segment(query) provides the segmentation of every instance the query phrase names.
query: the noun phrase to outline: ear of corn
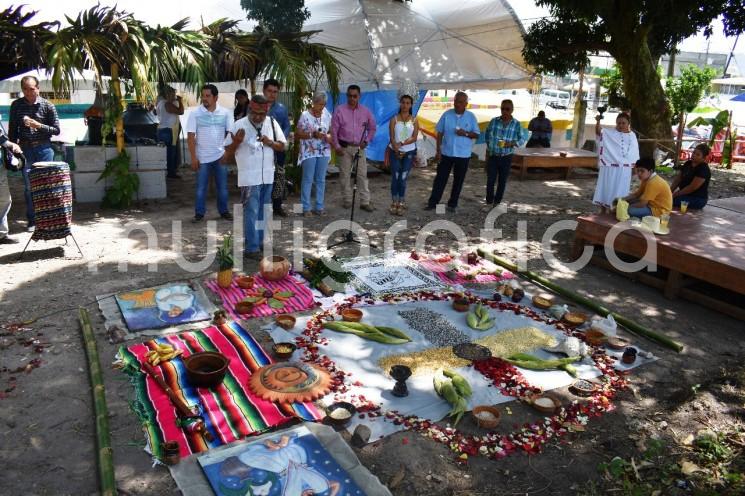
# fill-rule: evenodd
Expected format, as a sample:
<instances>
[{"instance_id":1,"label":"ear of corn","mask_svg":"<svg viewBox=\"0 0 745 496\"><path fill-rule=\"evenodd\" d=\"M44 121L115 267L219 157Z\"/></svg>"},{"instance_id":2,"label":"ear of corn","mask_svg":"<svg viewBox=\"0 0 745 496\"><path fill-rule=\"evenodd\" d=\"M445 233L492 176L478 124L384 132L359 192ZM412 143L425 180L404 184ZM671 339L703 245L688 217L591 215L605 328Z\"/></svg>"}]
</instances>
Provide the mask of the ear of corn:
<instances>
[{"instance_id":1,"label":"ear of corn","mask_svg":"<svg viewBox=\"0 0 745 496\"><path fill-rule=\"evenodd\" d=\"M392 328L385 328L390 331L387 333L376 327L365 324L349 322L328 321L323 324L325 328L338 332L354 334L362 338L386 344L403 344L412 340L402 332L398 331L403 338L390 332L391 329L396 330Z\"/></svg>"}]
</instances>

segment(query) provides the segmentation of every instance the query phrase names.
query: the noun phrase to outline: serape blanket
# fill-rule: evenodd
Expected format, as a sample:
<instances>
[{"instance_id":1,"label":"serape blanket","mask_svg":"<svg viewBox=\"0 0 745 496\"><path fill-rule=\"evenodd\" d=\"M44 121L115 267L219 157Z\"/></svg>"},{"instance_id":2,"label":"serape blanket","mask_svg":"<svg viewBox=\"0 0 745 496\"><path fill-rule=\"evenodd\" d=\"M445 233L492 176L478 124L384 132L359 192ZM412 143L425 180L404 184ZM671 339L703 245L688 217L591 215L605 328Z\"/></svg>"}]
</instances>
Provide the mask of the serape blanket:
<instances>
[{"instance_id":1,"label":"serape blanket","mask_svg":"<svg viewBox=\"0 0 745 496\"><path fill-rule=\"evenodd\" d=\"M252 336L235 321L224 325L161 337L139 344L120 348L119 353L124 371L128 373L135 387L136 395L133 407L143 424L151 454L161 459L163 442L175 441L179 443L181 457L197 453L259 433L297 418L315 422L324 416L313 403L272 403L253 395L248 386L250 376L261 367L273 363L272 359ZM190 434L180 426L177 411L166 394L152 378L140 369L147 352L155 348L156 344L168 344L183 351L183 357L202 351L216 351L231 359L223 384L213 389L192 387L187 381L184 361L180 358L173 359L155 367L170 387L188 406L198 405L207 429L214 438L209 442L200 434Z\"/></svg>"},{"instance_id":2,"label":"serape blanket","mask_svg":"<svg viewBox=\"0 0 745 496\"><path fill-rule=\"evenodd\" d=\"M419 255L418 263L424 268L432 272L443 282L450 285L460 285L470 283L483 283L481 284L493 283L514 277L512 273L489 261L479 257L476 264L471 265L467 263L467 255L461 255L456 257L446 254L442 255Z\"/></svg>"},{"instance_id":3,"label":"serape blanket","mask_svg":"<svg viewBox=\"0 0 745 496\"><path fill-rule=\"evenodd\" d=\"M229 288L222 288L218 285L216 280L212 278L205 280L205 285L220 297L224 308L235 319L244 319L270 316L274 314L301 312L311 307L315 304L313 294L309 287L289 275L279 281L269 281L256 274L254 288L248 290L241 289L236 283L236 276ZM274 291L290 291L295 294L285 301L282 308L273 308L266 304L258 305L250 314L236 314L235 305L246 297L252 295L259 286Z\"/></svg>"}]
</instances>

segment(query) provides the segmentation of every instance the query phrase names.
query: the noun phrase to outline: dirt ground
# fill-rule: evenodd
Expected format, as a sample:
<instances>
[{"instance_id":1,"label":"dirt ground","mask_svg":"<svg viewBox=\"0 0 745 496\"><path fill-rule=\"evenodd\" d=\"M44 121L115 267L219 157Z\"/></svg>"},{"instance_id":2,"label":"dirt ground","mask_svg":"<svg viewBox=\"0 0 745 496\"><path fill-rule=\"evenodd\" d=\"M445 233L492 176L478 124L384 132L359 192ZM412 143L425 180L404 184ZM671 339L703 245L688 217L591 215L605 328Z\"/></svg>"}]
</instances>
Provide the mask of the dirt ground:
<instances>
[{"instance_id":1,"label":"dirt ground","mask_svg":"<svg viewBox=\"0 0 745 496\"><path fill-rule=\"evenodd\" d=\"M194 175L184 170L184 179L170 182L168 200L142 202L126 212L103 210L93 205L76 206L74 234L85 256L82 260L73 245L56 241L32 243L23 261L16 258L30 235L24 232L22 185L18 177L10 178L14 204L10 215L12 234L21 244L0 246L0 324L36 319L30 331L11 332L0 328L0 393L0 455L3 495L96 494L97 487L93 408L84 349L77 319L77 306L86 306L91 313L104 372L117 481L121 494L146 495L178 493L165 467L152 468L140 426L129 406L134 392L123 373L110 368L116 349L106 338L95 295L150 286L191 275L178 266L172 248L172 221L183 221L183 253L188 260L200 260L208 250L205 224L192 225ZM727 394L704 392L692 395L700 384L715 384L723 369L744 362L745 344L743 323L686 301L665 299L660 292L590 265L575 274L550 268L542 259L540 240L547 225L590 211L595 176L580 172L572 180L510 180L505 200L511 210L497 221L504 240L500 245L505 256L515 259L521 247L516 238L518 220L528 221L528 243L522 248L529 258L529 268L685 344L685 353L678 354L641 339L639 344L662 358L659 362L633 370L631 390L621 395L616 411L590 423L587 432L570 435L563 444L551 444L543 454L530 457L517 454L497 462L475 457L466 467L455 464L453 454L443 446L405 431L355 451L363 463L386 484L404 467L404 477L392 492L398 495L576 494L588 487L604 487L598 464L617 456L629 459L649 437L677 438L706 426L743 424L742 383ZM396 249L410 251L414 237L427 222L440 218L455 221L465 232L467 243L477 244L486 213L481 210L486 175L478 167L470 169L456 216L422 211L432 183L434 167L416 170L409 182L407 228L397 236ZM286 218L277 236L278 251L289 255L293 234L304 234L304 248L311 253L321 227L331 220L345 219L349 211L341 209L338 180L332 178L327 185L327 217L304 219L304 227L293 226L301 217ZM376 213L359 212L356 219L382 245L381 233L401 218L388 215L390 176L382 175L369 181ZM745 195L745 169L732 171L716 170L710 190L713 198ZM559 259L568 259L572 231L562 231L550 246ZM535 415L512 403L512 414L497 429L505 431ZM141 230L126 236L126 225L150 223L157 234L157 246L149 246ZM428 248L449 249L455 244L452 235L431 236ZM40 357L40 366L27 372L12 372ZM207 219L217 218L213 196L209 198ZM230 222L218 221L218 232L231 230ZM129 263L126 272L118 270L120 261ZM237 189L231 190L231 201L239 201ZM148 271L148 263L157 262L157 271ZM354 249L345 249L340 254L355 255ZM256 270L254 261L244 269ZM37 352L34 338L43 346Z\"/></svg>"}]
</instances>

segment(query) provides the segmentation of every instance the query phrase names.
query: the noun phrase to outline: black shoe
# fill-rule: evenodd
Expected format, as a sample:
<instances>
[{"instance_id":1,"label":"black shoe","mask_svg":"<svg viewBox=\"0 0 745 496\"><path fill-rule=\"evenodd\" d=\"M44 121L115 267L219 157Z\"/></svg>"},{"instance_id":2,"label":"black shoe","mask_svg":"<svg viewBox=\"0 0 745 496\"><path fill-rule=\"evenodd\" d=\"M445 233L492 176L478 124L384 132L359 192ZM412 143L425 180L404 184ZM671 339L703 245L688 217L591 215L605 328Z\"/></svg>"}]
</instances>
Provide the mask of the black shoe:
<instances>
[{"instance_id":1,"label":"black shoe","mask_svg":"<svg viewBox=\"0 0 745 496\"><path fill-rule=\"evenodd\" d=\"M456 208L454 207L447 206L446 208L446 212L452 214L454 214L456 212Z\"/></svg>"},{"instance_id":2,"label":"black shoe","mask_svg":"<svg viewBox=\"0 0 745 496\"><path fill-rule=\"evenodd\" d=\"M376 209L371 205L369 204L362 204L361 206L360 204L360 209L368 212L372 212Z\"/></svg>"},{"instance_id":3,"label":"black shoe","mask_svg":"<svg viewBox=\"0 0 745 496\"><path fill-rule=\"evenodd\" d=\"M19 242L18 241L14 239L7 236L3 236L5 237L0 238L0 244L16 244Z\"/></svg>"},{"instance_id":4,"label":"black shoe","mask_svg":"<svg viewBox=\"0 0 745 496\"><path fill-rule=\"evenodd\" d=\"M284 208L280 208L280 209L273 210L273 214L276 216L281 217L288 217L288 213L287 212Z\"/></svg>"},{"instance_id":5,"label":"black shoe","mask_svg":"<svg viewBox=\"0 0 745 496\"><path fill-rule=\"evenodd\" d=\"M226 212L221 214L221 218L225 220L231 221L233 220L233 216L230 212Z\"/></svg>"},{"instance_id":6,"label":"black shoe","mask_svg":"<svg viewBox=\"0 0 745 496\"><path fill-rule=\"evenodd\" d=\"M435 210L436 206L432 205L428 205L424 207L425 212L426 211L430 211Z\"/></svg>"},{"instance_id":7,"label":"black shoe","mask_svg":"<svg viewBox=\"0 0 745 496\"><path fill-rule=\"evenodd\" d=\"M192 220L193 223L197 223L202 221L204 219L204 215L196 214Z\"/></svg>"},{"instance_id":8,"label":"black shoe","mask_svg":"<svg viewBox=\"0 0 745 496\"><path fill-rule=\"evenodd\" d=\"M262 259L262 253L261 251L257 251L255 252L244 252L243 258L244 256L244 258L249 260L258 261Z\"/></svg>"}]
</instances>

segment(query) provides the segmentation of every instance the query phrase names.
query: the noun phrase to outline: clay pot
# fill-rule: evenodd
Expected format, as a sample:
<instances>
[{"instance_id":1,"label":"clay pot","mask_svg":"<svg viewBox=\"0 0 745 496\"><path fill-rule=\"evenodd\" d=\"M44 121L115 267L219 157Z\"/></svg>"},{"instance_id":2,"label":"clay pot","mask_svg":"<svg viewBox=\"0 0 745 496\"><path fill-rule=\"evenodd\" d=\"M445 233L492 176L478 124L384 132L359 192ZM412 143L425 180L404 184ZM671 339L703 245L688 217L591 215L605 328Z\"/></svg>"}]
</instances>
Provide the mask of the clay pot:
<instances>
[{"instance_id":1,"label":"clay pot","mask_svg":"<svg viewBox=\"0 0 745 496\"><path fill-rule=\"evenodd\" d=\"M341 426L346 425L356 413L356 407L350 403L346 402L337 402L330 405L327 409L326 421L332 425Z\"/></svg>"},{"instance_id":2,"label":"clay pot","mask_svg":"<svg viewBox=\"0 0 745 496\"><path fill-rule=\"evenodd\" d=\"M254 277L252 276L241 276L236 279L236 283L240 288L245 289L249 289L253 288L254 284L255 284Z\"/></svg>"},{"instance_id":3,"label":"clay pot","mask_svg":"<svg viewBox=\"0 0 745 496\"><path fill-rule=\"evenodd\" d=\"M472 413L474 419L480 428L489 429L495 428L498 424L501 417L501 412L493 406L480 405L473 408ZM485 415L486 412L492 415Z\"/></svg>"},{"instance_id":4,"label":"clay pot","mask_svg":"<svg viewBox=\"0 0 745 496\"><path fill-rule=\"evenodd\" d=\"M635 362L637 357L637 351L635 348L631 347L627 347L624 352L622 356L622 362L626 364L631 364Z\"/></svg>"},{"instance_id":5,"label":"clay pot","mask_svg":"<svg viewBox=\"0 0 745 496\"><path fill-rule=\"evenodd\" d=\"M467 312L470 306L468 300L467 300L463 298L454 299L452 305L455 310L459 312Z\"/></svg>"},{"instance_id":6,"label":"clay pot","mask_svg":"<svg viewBox=\"0 0 745 496\"><path fill-rule=\"evenodd\" d=\"M358 309L349 308L342 310L342 320L349 322L360 322L363 316L362 311Z\"/></svg>"},{"instance_id":7,"label":"clay pot","mask_svg":"<svg viewBox=\"0 0 745 496\"><path fill-rule=\"evenodd\" d=\"M275 317L275 323L280 327L288 331L294 327L296 323L296 319L293 315L282 314Z\"/></svg>"},{"instance_id":8,"label":"clay pot","mask_svg":"<svg viewBox=\"0 0 745 496\"><path fill-rule=\"evenodd\" d=\"M281 342L273 345L272 350L276 357L281 360L285 360L289 359L297 348L294 343L286 342Z\"/></svg>"},{"instance_id":9,"label":"clay pot","mask_svg":"<svg viewBox=\"0 0 745 496\"><path fill-rule=\"evenodd\" d=\"M187 379L193 386L210 388L219 385L223 380L229 364L230 360L222 354L215 352L200 352L192 355L184 359Z\"/></svg>"},{"instance_id":10,"label":"clay pot","mask_svg":"<svg viewBox=\"0 0 745 496\"><path fill-rule=\"evenodd\" d=\"M535 307L542 309L548 309L554 304L554 300L552 297L544 295L537 295L532 298L532 302Z\"/></svg>"},{"instance_id":11,"label":"clay pot","mask_svg":"<svg viewBox=\"0 0 745 496\"><path fill-rule=\"evenodd\" d=\"M607 338L603 332L591 329L586 331L585 335L587 343L594 346L600 346L605 342Z\"/></svg>"},{"instance_id":12,"label":"clay pot","mask_svg":"<svg viewBox=\"0 0 745 496\"><path fill-rule=\"evenodd\" d=\"M232 267L231 269L227 269L219 271L217 275L217 282L219 287L224 288L228 288L232 285L233 273Z\"/></svg>"},{"instance_id":13,"label":"clay pot","mask_svg":"<svg viewBox=\"0 0 745 496\"><path fill-rule=\"evenodd\" d=\"M249 314L253 312L255 305L254 303L246 301L241 301L235 304L235 312L239 314Z\"/></svg>"},{"instance_id":14,"label":"clay pot","mask_svg":"<svg viewBox=\"0 0 745 496\"><path fill-rule=\"evenodd\" d=\"M259 264L259 272L264 279L271 281L277 281L286 277L290 269L290 262L285 258L280 256L264 257Z\"/></svg>"}]
</instances>

